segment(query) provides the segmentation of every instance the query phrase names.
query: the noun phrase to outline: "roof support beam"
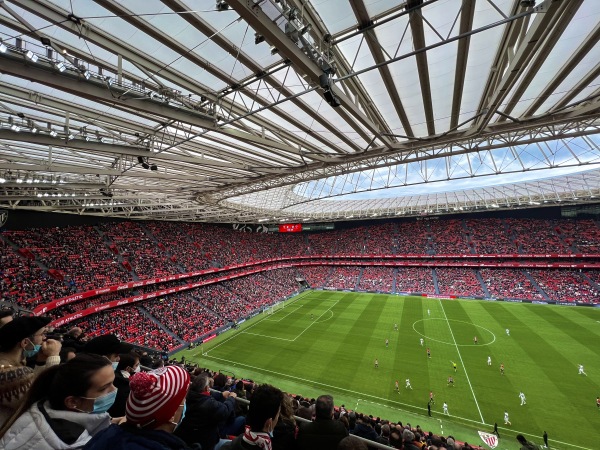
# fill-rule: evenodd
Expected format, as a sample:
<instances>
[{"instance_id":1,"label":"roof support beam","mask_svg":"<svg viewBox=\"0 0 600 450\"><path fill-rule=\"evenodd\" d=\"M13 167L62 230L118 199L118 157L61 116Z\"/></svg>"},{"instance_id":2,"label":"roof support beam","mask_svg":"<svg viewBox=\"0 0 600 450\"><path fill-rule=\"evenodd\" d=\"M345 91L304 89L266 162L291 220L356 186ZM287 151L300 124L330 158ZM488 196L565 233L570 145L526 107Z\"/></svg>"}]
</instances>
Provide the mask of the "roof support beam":
<instances>
[{"instance_id":1,"label":"roof support beam","mask_svg":"<svg viewBox=\"0 0 600 450\"><path fill-rule=\"evenodd\" d=\"M292 64L300 74L305 74L313 85L319 85L319 77L325 72L316 65L292 40L288 38L282 30L274 24L262 10L258 4L241 0L228 0L228 4L257 32L263 35L267 41L276 47L281 55L290 60ZM362 124L385 145L390 145L391 141L386 136L380 136L383 131L375 124L335 85L331 85L331 90L339 100L343 109L335 108L334 112L342 116L363 139L370 143L372 137L365 134L364 130L352 118ZM319 94L323 97L323 92L319 90Z\"/></svg>"},{"instance_id":2,"label":"roof support beam","mask_svg":"<svg viewBox=\"0 0 600 450\"><path fill-rule=\"evenodd\" d=\"M464 83L467 67L469 49L471 36L468 36L458 41L457 59L456 63L452 106L451 113L450 129L455 129L459 123L460 111L464 87ZM464 34L472 29L475 7L475 3L471 0L462 0L459 34Z\"/></svg>"},{"instance_id":3,"label":"roof support beam","mask_svg":"<svg viewBox=\"0 0 600 450\"><path fill-rule=\"evenodd\" d=\"M550 26L554 21L556 16L562 11L564 2L546 0L538 7L539 11L529 29L518 46L507 68L498 74L501 78L482 109L483 114L476 119L475 124L478 133L486 127L504 99L522 74L532 56L540 47L542 43L550 31ZM503 69L500 67L496 67L497 72ZM521 22L516 22L513 26L518 26Z\"/></svg>"},{"instance_id":4,"label":"roof support beam","mask_svg":"<svg viewBox=\"0 0 600 450\"><path fill-rule=\"evenodd\" d=\"M597 45L600 38L600 23L598 23L591 34L589 34L586 39L571 56L560 69L543 91L524 113L523 116L526 117L533 116L546 100L558 87L588 53Z\"/></svg>"},{"instance_id":5,"label":"roof support beam","mask_svg":"<svg viewBox=\"0 0 600 450\"><path fill-rule=\"evenodd\" d=\"M416 54L416 60L422 96L428 135L435 135L435 127L433 107L427 57L427 52L421 52ZM421 49L426 47L422 14L422 9L409 14L410 23L415 50Z\"/></svg>"},{"instance_id":6,"label":"roof support beam","mask_svg":"<svg viewBox=\"0 0 600 450\"><path fill-rule=\"evenodd\" d=\"M389 67L386 65L379 67L379 73L383 80L384 84L404 129L404 134L410 137L414 136L412 128L392 76ZM364 27L371 24L371 19L363 0L357 0L350 3L357 19L360 27ZM364 35L372 55L376 63L381 63L385 61L385 57L373 31L368 31Z\"/></svg>"},{"instance_id":7,"label":"roof support beam","mask_svg":"<svg viewBox=\"0 0 600 450\"><path fill-rule=\"evenodd\" d=\"M561 9L557 14L553 16L553 21L547 25L552 29L548 37L532 60L528 64L526 74L520 78L518 87L514 91L510 99L502 111L505 114L510 115L512 111L535 78L538 72L546 60L548 56L562 35L583 2L583 0L572 0L561 3ZM498 120L501 122L506 120L506 117L501 116Z\"/></svg>"}]
</instances>

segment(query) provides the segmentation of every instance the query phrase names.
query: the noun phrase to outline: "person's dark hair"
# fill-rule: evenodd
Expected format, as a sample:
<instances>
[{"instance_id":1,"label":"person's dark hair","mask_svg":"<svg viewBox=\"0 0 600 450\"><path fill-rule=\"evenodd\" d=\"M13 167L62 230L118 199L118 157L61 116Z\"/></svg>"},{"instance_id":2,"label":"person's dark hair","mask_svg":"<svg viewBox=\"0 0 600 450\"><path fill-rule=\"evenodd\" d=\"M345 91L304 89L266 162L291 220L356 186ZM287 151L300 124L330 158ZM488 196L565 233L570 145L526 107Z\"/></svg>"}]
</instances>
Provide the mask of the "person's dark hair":
<instances>
[{"instance_id":1,"label":"person's dark hair","mask_svg":"<svg viewBox=\"0 0 600 450\"><path fill-rule=\"evenodd\" d=\"M254 390L246 419L246 422L250 427L253 432L262 431L265 423L270 418L275 418L280 409L280 406L284 395L282 391L270 385L262 385Z\"/></svg>"},{"instance_id":2,"label":"person's dark hair","mask_svg":"<svg viewBox=\"0 0 600 450\"><path fill-rule=\"evenodd\" d=\"M62 363L68 362L67 361L67 357L69 353L75 353L76 355L76 349L72 347L62 347L59 354L61 362Z\"/></svg>"},{"instance_id":3,"label":"person's dark hair","mask_svg":"<svg viewBox=\"0 0 600 450\"><path fill-rule=\"evenodd\" d=\"M130 353L126 353L124 354L120 354L119 357L120 358L119 362L117 366L117 370L124 370L128 367L133 368L136 363L136 359L139 363L139 357Z\"/></svg>"},{"instance_id":4,"label":"person's dark hair","mask_svg":"<svg viewBox=\"0 0 600 450\"><path fill-rule=\"evenodd\" d=\"M517 441L523 445L527 443L527 441L525 437L521 434L518 434L516 437Z\"/></svg>"},{"instance_id":5,"label":"person's dark hair","mask_svg":"<svg viewBox=\"0 0 600 450\"><path fill-rule=\"evenodd\" d=\"M368 450L368 447L366 443L355 436L347 436L341 440L338 445L337 450Z\"/></svg>"},{"instance_id":6,"label":"person's dark hair","mask_svg":"<svg viewBox=\"0 0 600 450\"><path fill-rule=\"evenodd\" d=\"M329 395L322 395L317 398L316 404L315 415L316 419L331 419L334 408L333 396Z\"/></svg>"},{"instance_id":7,"label":"person's dark hair","mask_svg":"<svg viewBox=\"0 0 600 450\"><path fill-rule=\"evenodd\" d=\"M84 397L91 384L91 379L97 371L112 363L106 357L94 354L80 353L74 358L63 364L52 366L43 371L36 377L23 402L1 428L0 433L0 439L20 416L34 404L43 399L47 399L54 410L66 410L64 400L70 396Z\"/></svg>"}]
</instances>

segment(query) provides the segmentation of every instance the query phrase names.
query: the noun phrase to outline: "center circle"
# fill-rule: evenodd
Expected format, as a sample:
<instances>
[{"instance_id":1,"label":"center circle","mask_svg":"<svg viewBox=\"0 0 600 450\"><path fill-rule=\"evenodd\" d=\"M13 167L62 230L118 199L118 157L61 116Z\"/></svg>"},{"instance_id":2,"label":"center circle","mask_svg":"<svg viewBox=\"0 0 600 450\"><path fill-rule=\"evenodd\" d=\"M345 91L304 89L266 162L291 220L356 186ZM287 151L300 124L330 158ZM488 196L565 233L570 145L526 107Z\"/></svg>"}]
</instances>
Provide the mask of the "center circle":
<instances>
[{"instance_id":1,"label":"center circle","mask_svg":"<svg viewBox=\"0 0 600 450\"><path fill-rule=\"evenodd\" d=\"M488 329L482 326L466 321L452 319L436 318L419 319L413 323L413 329L416 333L430 341L436 342L449 345L454 345L463 347L468 346L482 346L494 344L496 337L494 333ZM491 335L492 339L490 342L483 343L479 344L461 344L454 342L448 342L433 338L430 337L420 332L416 328L417 323L426 321L427 320L431 321L434 320L440 320L448 323L449 328L450 326L450 322L454 322L471 325L482 330L483 330Z\"/></svg>"}]
</instances>

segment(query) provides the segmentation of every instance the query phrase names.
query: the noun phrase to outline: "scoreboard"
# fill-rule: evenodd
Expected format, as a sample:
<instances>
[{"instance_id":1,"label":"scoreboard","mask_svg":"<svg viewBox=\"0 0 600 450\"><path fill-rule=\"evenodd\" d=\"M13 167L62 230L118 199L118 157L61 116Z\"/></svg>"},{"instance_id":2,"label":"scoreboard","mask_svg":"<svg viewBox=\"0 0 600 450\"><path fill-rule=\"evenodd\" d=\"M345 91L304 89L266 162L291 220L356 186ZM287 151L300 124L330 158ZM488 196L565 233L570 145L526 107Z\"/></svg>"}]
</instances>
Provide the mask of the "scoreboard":
<instances>
[{"instance_id":1,"label":"scoreboard","mask_svg":"<svg viewBox=\"0 0 600 450\"><path fill-rule=\"evenodd\" d=\"M271 232L290 233L294 233L306 231L321 231L332 230L336 227L334 223L315 223L311 224L295 223L283 223L278 225L272 225L268 226L268 231Z\"/></svg>"}]
</instances>

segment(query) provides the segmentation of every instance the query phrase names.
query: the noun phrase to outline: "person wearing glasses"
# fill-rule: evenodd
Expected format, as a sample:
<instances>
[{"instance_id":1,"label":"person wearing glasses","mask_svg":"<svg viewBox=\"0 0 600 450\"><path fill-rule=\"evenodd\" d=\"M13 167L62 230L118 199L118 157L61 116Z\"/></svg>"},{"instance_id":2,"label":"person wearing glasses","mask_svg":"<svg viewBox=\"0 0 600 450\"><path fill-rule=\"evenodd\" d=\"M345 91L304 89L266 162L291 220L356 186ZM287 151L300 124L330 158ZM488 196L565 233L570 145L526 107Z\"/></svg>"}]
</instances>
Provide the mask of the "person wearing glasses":
<instances>
[{"instance_id":1,"label":"person wearing glasses","mask_svg":"<svg viewBox=\"0 0 600 450\"><path fill-rule=\"evenodd\" d=\"M58 365L60 361L61 342L45 338L45 330L51 319L47 317L23 316L15 318L0 328L0 425L5 423L8 418L20 404L36 376L51 366ZM32 363L32 367L27 367L26 362L28 358Z\"/></svg>"}]
</instances>

